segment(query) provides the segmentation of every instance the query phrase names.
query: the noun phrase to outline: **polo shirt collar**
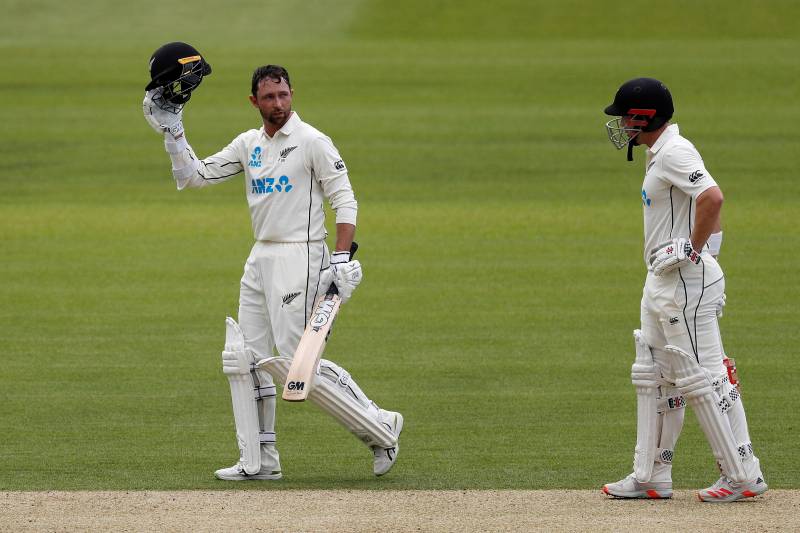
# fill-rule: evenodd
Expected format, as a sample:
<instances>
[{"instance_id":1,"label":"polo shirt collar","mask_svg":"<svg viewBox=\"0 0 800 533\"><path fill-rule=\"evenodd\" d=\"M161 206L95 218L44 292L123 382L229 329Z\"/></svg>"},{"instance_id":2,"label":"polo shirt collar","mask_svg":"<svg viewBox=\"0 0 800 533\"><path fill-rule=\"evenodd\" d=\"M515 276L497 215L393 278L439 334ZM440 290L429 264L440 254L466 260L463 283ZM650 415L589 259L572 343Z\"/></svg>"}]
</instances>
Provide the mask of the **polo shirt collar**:
<instances>
[{"instance_id":1,"label":"polo shirt collar","mask_svg":"<svg viewBox=\"0 0 800 533\"><path fill-rule=\"evenodd\" d=\"M671 124L665 129L659 137L654 145L647 150L651 153L650 154L654 155L673 137L679 134L679 129L677 124Z\"/></svg>"},{"instance_id":2,"label":"polo shirt collar","mask_svg":"<svg viewBox=\"0 0 800 533\"><path fill-rule=\"evenodd\" d=\"M279 134L282 134L286 136L290 135L298 125L302 122L298 114L294 110L287 121L275 134L273 138ZM263 126L261 128L261 134L265 137L269 138Z\"/></svg>"}]
</instances>

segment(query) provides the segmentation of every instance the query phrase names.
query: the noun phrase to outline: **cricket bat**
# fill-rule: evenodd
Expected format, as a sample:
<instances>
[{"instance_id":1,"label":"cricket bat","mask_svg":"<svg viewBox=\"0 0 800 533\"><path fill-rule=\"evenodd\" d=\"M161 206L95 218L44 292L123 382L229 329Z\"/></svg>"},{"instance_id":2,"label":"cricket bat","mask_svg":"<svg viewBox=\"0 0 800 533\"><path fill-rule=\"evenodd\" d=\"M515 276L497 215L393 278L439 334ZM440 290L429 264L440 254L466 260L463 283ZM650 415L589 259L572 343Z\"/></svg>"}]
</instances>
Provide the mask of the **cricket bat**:
<instances>
[{"instance_id":1,"label":"cricket bat","mask_svg":"<svg viewBox=\"0 0 800 533\"><path fill-rule=\"evenodd\" d=\"M283 400L296 402L305 401L310 391L323 352L341 304L341 300L336 284L332 283L324 294L316 303L311 316L294 354L282 395ZM358 247L357 243L353 242L350 251L350 258L352 259Z\"/></svg>"}]
</instances>

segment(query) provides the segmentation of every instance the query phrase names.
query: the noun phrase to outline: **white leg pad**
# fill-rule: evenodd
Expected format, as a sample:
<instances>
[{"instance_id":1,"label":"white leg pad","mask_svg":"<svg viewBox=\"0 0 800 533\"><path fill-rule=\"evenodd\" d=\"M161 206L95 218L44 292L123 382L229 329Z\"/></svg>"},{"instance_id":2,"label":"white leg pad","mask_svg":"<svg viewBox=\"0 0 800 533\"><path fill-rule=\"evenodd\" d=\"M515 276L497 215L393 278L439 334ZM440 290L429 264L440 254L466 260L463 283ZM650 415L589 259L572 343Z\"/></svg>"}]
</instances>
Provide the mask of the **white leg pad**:
<instances>
[{"instance_id":1,"label":"white leg pad","mask_svg":"<svg viewBox=\"0 0 800 533\"><path fill-rule=\"evenodd\" d=\"M664 350L674 356L676 375L676 385L680 391L695 411L698 421L706 436L714 454L721 465L723 471L733 482L742 483L749 481L740 455L737 443L727 417L723 413L724 402L714 390L713 383L705 371L697 362L694 357L677 346L667 345Z\"/></svg>"},{"instance_id":2,"label":"white leg pad","mask_svg":"<svg viewBox=\"0 0 800 533\"><path fill-rule=\"evenodd\" d=\"M662 382L659 389L660 393L658 410L659 416L659 442L655 461L669 466L672 462L676 443L682 429L684 418L686 402L675 387Z\"/></svg>"},{"instance_id":3,"label":"white leg pad","mask_svg":"<svg viewBox=\"0 0 800 533\"><path fill-rule=\"evenodd\" d=\"M368 446L378 446L382 448L390 448L396 445L397 440L387 424L382 423L377 406L368 400L356 383L352 380L347 372L328 360L322 359L318 373L314 378L314 384L307 398L330 415ZM257 366L269 372L281 385L285 384L286 379L291 363L291 358L283 357L272 357L258 361Z\"/></svg>"},{"instance_id":4,"label":"white leg pad","mask_svg":"<svg viewBox=\"0 0 800 533\"><path fill-rule=\"evenodd\" d=\"M251 374L251 367L252 357L248 353L245 348L243 335L239 326L232 318L228 317L226 321L226 334L225 349L222 353L223 372L229 380L238 445L240 450L240 463L247 474L255 474L259 472L261 467L261 460L258 411L254 394L254 383Z\"/></svg>"},{"instance_id":5,"label":"white leg pad","mask_svg":"<svg viewBox=\"0 0 800 533\"><path fill-rule=\"evenodd\" d=\"M738 446L739 455L742 459L748 475L748 480L756 479L763 476L759 464L758 458L754 455L744 408L738 387L731 384L728 375L723 375L713 381L713 385L720 398L720 408L726 414Z\"/></svg>"},{"instance_id":6,"label":"white leg pad","mask_svg":"<svg viewBox=\"0 0 800 533\"><path fill-rule=\"evenodd\" d=\"M642 483L650 481L658 446L658 416L657 411L658 401L657 397L660 373L654 361L650 348L644 340L641 329L633 332L635 342L636 356L631 372L631 381L636 388L637 400L637 437L634 460L634 473L637 480Z\"/></svg>"}]
</instances>

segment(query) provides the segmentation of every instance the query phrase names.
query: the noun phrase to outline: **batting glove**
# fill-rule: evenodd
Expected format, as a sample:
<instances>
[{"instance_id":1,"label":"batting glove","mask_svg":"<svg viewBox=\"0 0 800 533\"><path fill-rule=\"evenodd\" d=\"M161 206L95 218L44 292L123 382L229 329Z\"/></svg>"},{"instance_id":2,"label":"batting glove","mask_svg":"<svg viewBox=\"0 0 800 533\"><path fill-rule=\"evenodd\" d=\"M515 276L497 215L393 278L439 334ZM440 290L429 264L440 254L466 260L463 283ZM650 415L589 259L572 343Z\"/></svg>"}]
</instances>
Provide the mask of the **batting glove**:
<instances>
[{"instance_id":1,"label":"batting glove","mask_svg":"<svg viewBox=\"0 0 800 533\"><path fill-rule=\"evenodd\" d=\"M153 100L158 98L159 93L164 88L157 88L146 92L143 102L143 114L149 125L158 133L169 133L175 139L180 138L184 132L184 128L182 122L182 109L177 108L177 111L173 111L174 107L167 110L157 105Z\"/></svg>"},{"instance_id":2,"label":"batting glove","mask_svg":"<svg viewBox=\"0 0 800 533\"><path fill-rule=\"evenodd\" d=\"M350 251L338 251L331 254L330 267L322 272L320 276L320 285L326 292L332 283L336 286L343 305L351 297L353 292L362 280L362 271L360 262L357 260L350 260Z\"/></svg>"},{"instance_id":3,"label":"batting glove","mask_svg":"<svg viewBox=\"0 0 800 533\"><path fill-rule=\"evenodd\" d=\"M685 238L676 238L661 244L652 250L649 260L654 275L660 276L684 265L690 263L699 264L701 260L700 252L694 251L691 241Z\"/></svg>"}]
</instances>

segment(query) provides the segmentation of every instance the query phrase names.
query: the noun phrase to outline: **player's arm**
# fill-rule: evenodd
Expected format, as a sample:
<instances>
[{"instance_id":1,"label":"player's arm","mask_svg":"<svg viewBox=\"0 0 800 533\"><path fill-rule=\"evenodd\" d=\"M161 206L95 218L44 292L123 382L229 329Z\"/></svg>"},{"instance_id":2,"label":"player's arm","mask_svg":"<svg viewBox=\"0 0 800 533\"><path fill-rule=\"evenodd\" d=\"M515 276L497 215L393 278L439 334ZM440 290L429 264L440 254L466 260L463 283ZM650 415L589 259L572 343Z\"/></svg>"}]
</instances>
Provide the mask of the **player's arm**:
<instances>
[{"instance_id":1,"label":"player's arm","mask_svg":"<svg viewBox=\"0 0 800 533\"><path fill-rule=\"evenodd\" d=\"M692 234L679 236L659 245L651 251L650 262L653 273L657 276L663 275L689 263L699 264L701 260L701 253L713 230L718 226L721 207L723 199L721 190L706 168L700 155L693 147L684 145L675 148L664 156L662 166L664 173L663 179L694 200L694 221L689 221Z\"/></svg>"},{"instance_id":2,"label":"player's arm","mask_svg":"<svg viewBox=\"0 0 800 533\"><path fill-rule=\"evenodd\" d=\"M335 252L346 251L350 250L355 234L355 225L348 223L336 223L336 239Z\"/></svg>"},{"instance_id":3,"label":"player's arm","mask_svg":"<svg viewBox=\"0 0 800 533\"><path fill-rule=\"evenodd\" d=\"M178 139L171 138L169 134L165 132L165 148L172 162L172 172L179 191L188 188L198 188L223 182L242 172L244 167L238 155L237 143L238 138L229 145L215 154L202 160L198 158L184 136Z\"/></svg>"},{"instance_id":4,"label":"player's arm","mask_svg":"<svg viewBox=\"0 0 800 533\"><path fill-rule=\"evenodd\" d=\"M698 196L696 200L696 208L695 221L690 239L692 245L695 250L702 250L712 233L719 231L720 225L719 221L722 205L724 200L722 192L717 185L707 189Z\"/></svg>"},{"instance_id":5,"label":"player's arm","mask_svg":"<svg viewBox=\"0 0 800 533\"><path fill-rule=\"evenodd\" d=\"M336 212L337 236L337 250L349 250L349 243L343 242L344 248L339 248L339 225L351 225L353 234L356 226L358 205L350 182L346 167L338 151L329 138L325 137L317 137L311 144L311 164L316 179L319 183L331 207ZM346 240L349 229L343 228L344 232L340 235Z\"/></svg>"},{"instance_id":6,"label":"player's arm","mask_svg":"<svg viewBox=\"0 0 800 533\"><path fill-rule=\"evenodd\" d=\"M330 260L331 268L322 272L321 285L326 286L332 282L336 284L343 303L347 301L362 279L362 274L360 262L351 258L350 249L354 238L357 218L357 204L344 162L330 139L326 137L319 137L312 142L311 149L312 165L315 176L336 215L336 244Z\"/></svg>"},{"instance_id":7,"label":"player's arm","mask_svg":"<svg viewBox=\"0 0 800 533\"><path fill-rule=\"evenodd\" d=\"M188 143L182 121L182 106L165 109L154 103L154 98L161 87L146 92L143 102L143 114L149 125L157 132L163 134L165 148L172 162L172 172L178 189L202 187L224 181L241 172L243 168L236 145L239 138L219 152L203 160L199 159L192 148Z\"/></svg>"}]
</instances>

